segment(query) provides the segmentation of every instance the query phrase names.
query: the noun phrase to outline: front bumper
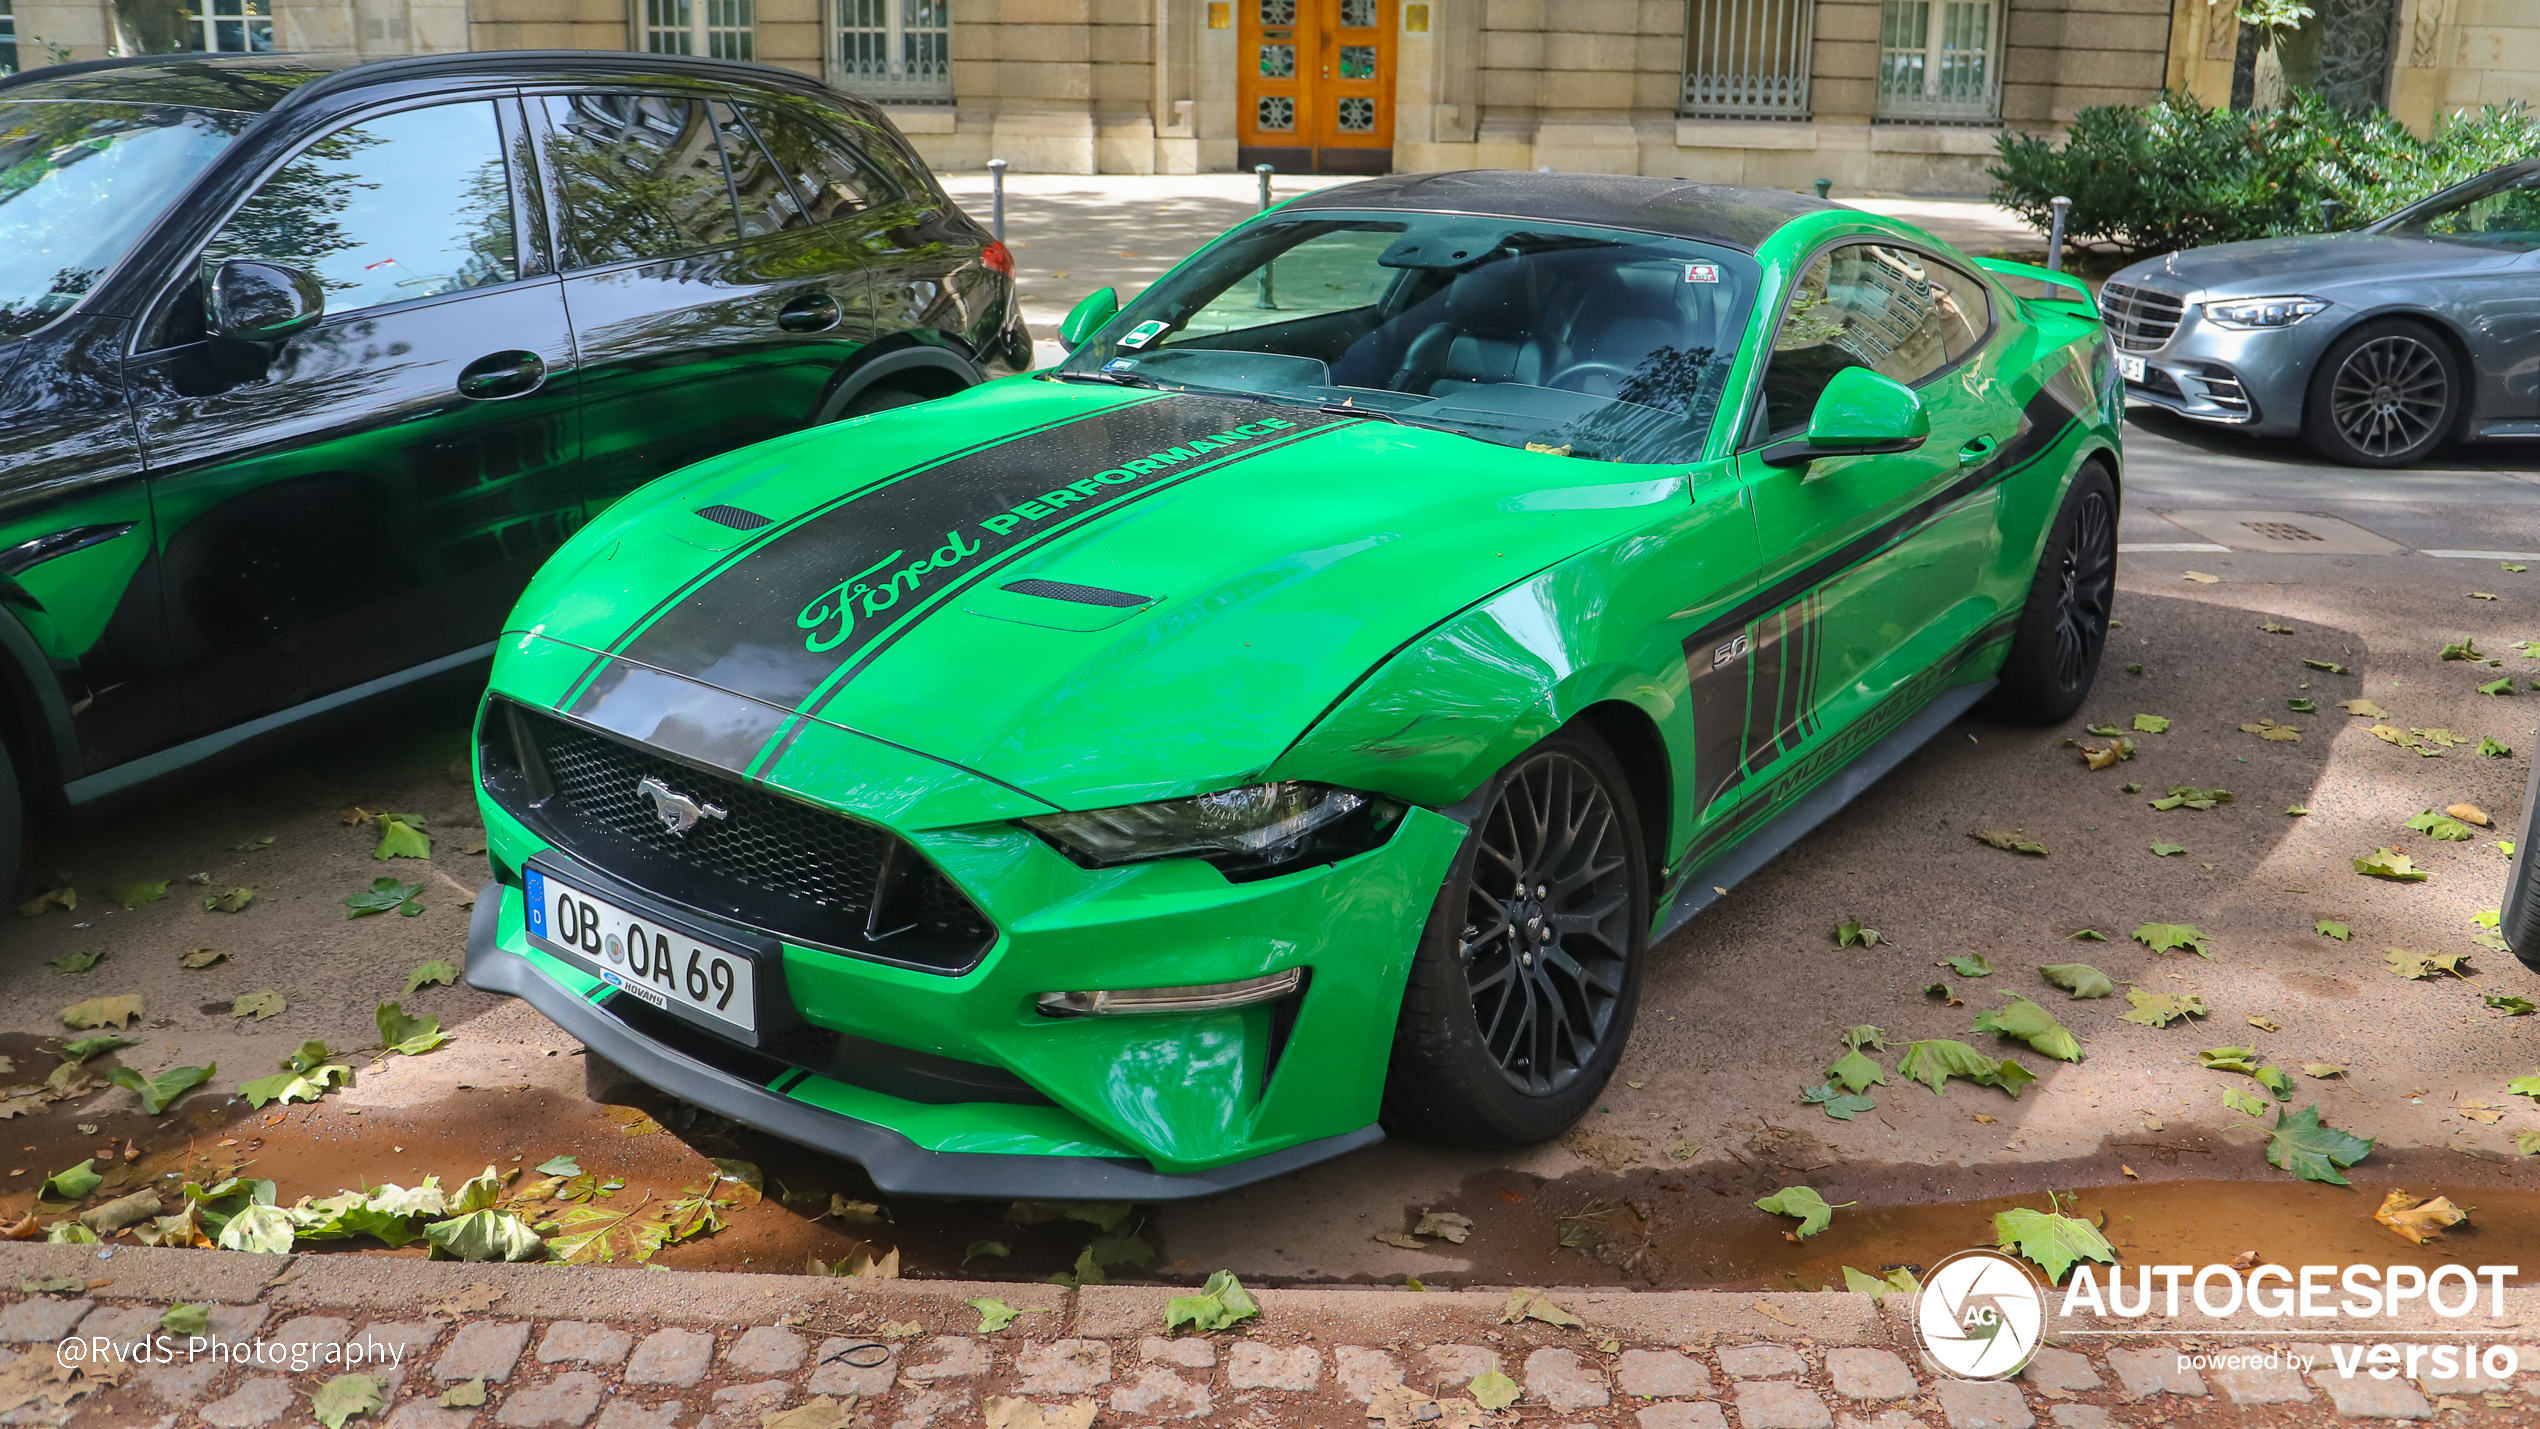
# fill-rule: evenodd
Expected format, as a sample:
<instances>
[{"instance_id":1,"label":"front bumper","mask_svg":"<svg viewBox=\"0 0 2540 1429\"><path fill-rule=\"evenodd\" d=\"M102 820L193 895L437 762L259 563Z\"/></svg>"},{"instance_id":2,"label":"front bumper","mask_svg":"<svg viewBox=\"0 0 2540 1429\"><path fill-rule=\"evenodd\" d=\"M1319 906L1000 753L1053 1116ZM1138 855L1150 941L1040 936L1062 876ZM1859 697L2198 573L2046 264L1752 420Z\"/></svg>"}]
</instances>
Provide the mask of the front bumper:
<instances>
[{"instance_id":1,"label":"front bumper","mask_svg":"<svg viewBox=\"0 0 2540 1429\"><path fill-rule=\"evenodd\" d=\"M2192 300L2173 334L2156 348L2145 350L2116 346L2119 359L2140 359L2146 365L2144 378L2124 381L2127 401L2157 407L2203 422L2232 426L2260 435L2290 435L2299 432L2304 396L2315 361L2334 323L2332 311L2287 328L2244 330L2222 328L2206 322Z\"/></svg>"},{"instance_id":2,"label":"front bumper","mask_svg":"<svg viewBox=\"0 0 2540 1429\"><path fill-rule=\"evenodd\" d=\"M1161 1202L1206 1196L1275 1176L1373 1144L1384 1136L1374 1124L1219 1167L1168 1175L1134 1157L932 1151L887 1126L827 1109L791 1090L782 1093L636 1032L608 1012L593 995L608 993L604 986L532 948L506 946L505 924L519 944L520 890L490 880L480 892L470 926L466 977L471 988L522 998L594 1053L656 1088L738 1122L858 1163L883 1193L963 1199L1129 1200Z\"/></svg>"}]
</instances>

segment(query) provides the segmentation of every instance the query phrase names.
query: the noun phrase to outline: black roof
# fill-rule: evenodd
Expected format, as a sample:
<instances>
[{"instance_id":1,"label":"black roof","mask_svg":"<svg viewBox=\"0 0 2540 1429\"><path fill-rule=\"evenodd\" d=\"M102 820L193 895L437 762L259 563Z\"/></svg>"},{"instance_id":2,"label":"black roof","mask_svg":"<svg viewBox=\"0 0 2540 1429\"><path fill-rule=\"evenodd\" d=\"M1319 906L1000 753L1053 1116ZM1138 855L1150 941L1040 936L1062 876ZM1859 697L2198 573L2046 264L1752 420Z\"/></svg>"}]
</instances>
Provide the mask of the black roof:
<instances>
[{"instance_id":1,"label":"black roof","mask_svg":"<svg viewBox=\"0 0 2540 1429\"><path fill-rule=\"evenodd\" d=\"M49 66L0 77L0 98L154 103L243 112L263 112L307 102L351 88L444 76L589 78L634 75L672 75L779 86L839 97L819 82L797 72L768 65L627 51L520 50L474 51L362 61L350 57L304 54L134 56Z\"/></svg>"},{"instance_id":2,"label":"black roof","mask_svg":"<svg viewBox=\"0 0 2540 1429\"><path fill-rule=\"evenodd\" d=\"M1792 220L1806 214L1837 209L1837 205L1785 191L1634 176L1491 170L1471 170L1431 174L1399 175L1317 190L1287 203L1280 211L1395 209L1555 221L1648 232L1751 249Z\"/></svg>"}]
</instances>

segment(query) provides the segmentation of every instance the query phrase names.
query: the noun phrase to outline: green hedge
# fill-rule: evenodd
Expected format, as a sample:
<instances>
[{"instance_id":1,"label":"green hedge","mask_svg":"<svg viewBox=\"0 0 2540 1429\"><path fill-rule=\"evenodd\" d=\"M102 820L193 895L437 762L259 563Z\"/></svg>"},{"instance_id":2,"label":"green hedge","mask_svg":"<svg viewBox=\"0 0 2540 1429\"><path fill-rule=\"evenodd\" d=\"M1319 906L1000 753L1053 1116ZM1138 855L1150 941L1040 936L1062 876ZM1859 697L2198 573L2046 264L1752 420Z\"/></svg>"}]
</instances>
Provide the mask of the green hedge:
<instances>
[{"instance_id":1,"label":"green hedge","mask_svg":"<svg viewBox=\"0 0 2540 1429\"><path fill-rule=\"evenodd\" d=\"M2045 231L2055 195L2073 199L2066 234L2075 243L2106 242L2135 255L2320 230L2319 200L2339 200L2338 226L2353 227L2506 162L2540 155L2540 120L2521 104L2461 112L2444 121L2431 139L2421 141L2384 113L2349 115L2308 93L2283 108L2257 112L2206 109L2190 95L2174 91L2145 107L2096 106L2079 112L2060 150L2041 136L2005 133L1999 140L1993 198Z\"/></svg>"}]
</instances>

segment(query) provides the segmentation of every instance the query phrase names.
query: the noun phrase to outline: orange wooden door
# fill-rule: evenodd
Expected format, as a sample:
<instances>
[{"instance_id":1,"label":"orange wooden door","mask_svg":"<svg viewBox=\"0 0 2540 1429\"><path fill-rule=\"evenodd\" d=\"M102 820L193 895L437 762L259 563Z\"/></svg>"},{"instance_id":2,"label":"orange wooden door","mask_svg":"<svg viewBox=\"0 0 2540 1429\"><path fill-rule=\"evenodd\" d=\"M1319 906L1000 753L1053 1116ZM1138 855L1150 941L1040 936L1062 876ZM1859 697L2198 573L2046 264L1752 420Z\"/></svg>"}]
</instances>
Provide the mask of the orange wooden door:
<instances>
[{"instance_id":1,"label":"orange wooden door","mask_svg":"<svg viewBox=\"0 0 2540 1429\"><path fill-rule=\"evenodd\" d=\"M1390 170L1397 0L1235 0L1238 16L1238 163L1247 168L1266 161L1287 172L1382 173Z\"/></svg>"}]
</instances>

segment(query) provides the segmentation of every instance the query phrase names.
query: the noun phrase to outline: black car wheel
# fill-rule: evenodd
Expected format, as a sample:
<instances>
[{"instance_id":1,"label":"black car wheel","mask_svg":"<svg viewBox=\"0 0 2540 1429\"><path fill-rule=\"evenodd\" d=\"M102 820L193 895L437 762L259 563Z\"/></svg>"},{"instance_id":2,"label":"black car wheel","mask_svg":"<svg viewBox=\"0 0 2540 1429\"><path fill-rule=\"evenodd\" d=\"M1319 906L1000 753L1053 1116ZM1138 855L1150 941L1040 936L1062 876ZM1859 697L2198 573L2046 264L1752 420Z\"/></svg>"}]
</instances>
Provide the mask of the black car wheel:
<instances>
[{"instance_id":1,"label":"black car wheel","mask_svg":"<svg viewBox=\"0 0 2540 1429\"><path fill-rule=\"evenodd\" d=\"M2320 454L2349 465L2380 467L2404 465L2422 458L2451 432L2461 399L2459 374L2449 347L2421 324L2393 318L2361 324L2329 347L2313 377L2304 418L2304 437Z\"/></svg>"},{"instance_id":2,"label":"black car wheel","mask_svg":"<svg viewBox=\"0 0 2540 1429\"><path fill-rule=\"evenodd\" d=\"M2009 719L2040 725L2056 724L2076 713L2092 687L2106 641L2114 588L2119 497L2106 469L2095 460L2081 469L2054 520L1988 708Z\"/></svg>"},{"instance_id":3,"label":"black car wheel","mask_svg":"<svg viewBox=\"0 0 2540 1429\"><path fill-rule=\"evenodd\" d=\"M1476 1147L1524 1146L1556 1137L1588 1111L1613 1074L1634 1020L1651 916L1648 860L1626 784L1613 755L1592 735L1564 732L1534 747L1495 777L1441 890L1417 949L1397 1029L1385 1096L1385 1119L1393 1128L1431 1139Z\"/></svg>"}]
</instances>

